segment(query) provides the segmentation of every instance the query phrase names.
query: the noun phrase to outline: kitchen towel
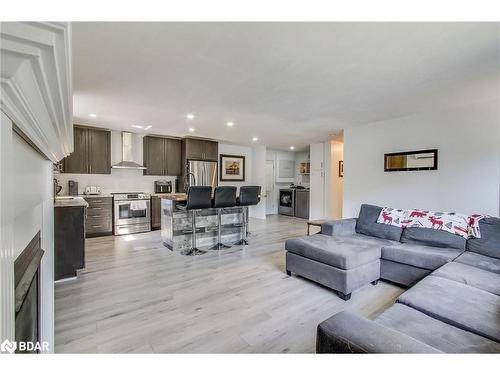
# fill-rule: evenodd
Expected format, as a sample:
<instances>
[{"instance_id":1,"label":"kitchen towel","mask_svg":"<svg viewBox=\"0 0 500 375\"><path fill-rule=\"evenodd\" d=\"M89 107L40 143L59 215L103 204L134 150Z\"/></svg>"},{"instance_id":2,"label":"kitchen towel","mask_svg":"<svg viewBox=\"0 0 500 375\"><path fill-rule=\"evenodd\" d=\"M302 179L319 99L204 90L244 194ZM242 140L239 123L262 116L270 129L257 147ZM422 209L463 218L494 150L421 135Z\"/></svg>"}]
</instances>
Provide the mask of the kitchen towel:
<instances>
[{"instance_id":1,"label":"kitchen towel","mask_svg":"<svg viewBox=\"0 0 500 375\"><path fill-rule=\"evenodd\" d=\"M146 201L142 200L135 200L130 203L130 210L133 211L140 211L145 210L147 209L147 205Z\"/></svg>"}]
</instances>

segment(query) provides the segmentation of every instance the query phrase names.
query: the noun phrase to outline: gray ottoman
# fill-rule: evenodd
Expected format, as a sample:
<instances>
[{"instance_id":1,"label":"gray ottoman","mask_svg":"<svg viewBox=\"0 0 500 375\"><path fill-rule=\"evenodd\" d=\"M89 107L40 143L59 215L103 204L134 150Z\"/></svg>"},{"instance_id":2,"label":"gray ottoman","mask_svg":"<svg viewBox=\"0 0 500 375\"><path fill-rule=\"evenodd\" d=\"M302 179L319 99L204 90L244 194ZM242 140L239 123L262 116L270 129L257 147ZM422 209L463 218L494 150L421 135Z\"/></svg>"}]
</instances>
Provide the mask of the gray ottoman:
<instances>
[{"instance_id":1,"label":"gray ottoman","mask_svg":"<svg viewBox=\"0 0 500 375\"><path fill-rule=\"evenodd\" d=\"M291 239L287 240L285 245L286 251L286 270L288 275L295 273L301 276L319 283L337 291L339 296L346 301L350 298L353 291L371 282L375 284L380 277L380 259L382 246L392 244L393 241L382 239L355 233L347 236L335 236L319 234Z\"/></svg>"}]
</instances>

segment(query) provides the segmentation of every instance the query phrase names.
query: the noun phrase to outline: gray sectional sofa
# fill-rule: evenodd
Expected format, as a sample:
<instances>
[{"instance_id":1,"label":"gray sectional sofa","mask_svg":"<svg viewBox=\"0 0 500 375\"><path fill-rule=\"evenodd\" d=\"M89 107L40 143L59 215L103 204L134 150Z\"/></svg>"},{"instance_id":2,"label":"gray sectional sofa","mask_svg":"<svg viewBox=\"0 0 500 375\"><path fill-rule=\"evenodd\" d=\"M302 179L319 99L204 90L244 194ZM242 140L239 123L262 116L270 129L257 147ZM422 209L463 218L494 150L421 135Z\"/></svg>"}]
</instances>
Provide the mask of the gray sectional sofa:
<instances>
[{"instance_id":1,"label":"gray sectional sofa","mask_svg":"<svg viewBox=\"0 0 500 375\"><path fill-rule=\"evenodd\" d=\"M317 335L317 353L437 353L441 352L462 353L474 352L485 353L500 353L500 218L487 217L480 221L481 238L466 240L459 236L437 230L417 228L402 228L376 223L382 207L362 205L358 218L327 222L322 227L320 234L292 239L286 242L286 266L288 274L295 273L336 290L341 298L348 299L353 291L368 283L384 279L410 288L397 299L396 303L372 321L347 311L336 314L319 325Z\"/></svg>"}]
</instances>

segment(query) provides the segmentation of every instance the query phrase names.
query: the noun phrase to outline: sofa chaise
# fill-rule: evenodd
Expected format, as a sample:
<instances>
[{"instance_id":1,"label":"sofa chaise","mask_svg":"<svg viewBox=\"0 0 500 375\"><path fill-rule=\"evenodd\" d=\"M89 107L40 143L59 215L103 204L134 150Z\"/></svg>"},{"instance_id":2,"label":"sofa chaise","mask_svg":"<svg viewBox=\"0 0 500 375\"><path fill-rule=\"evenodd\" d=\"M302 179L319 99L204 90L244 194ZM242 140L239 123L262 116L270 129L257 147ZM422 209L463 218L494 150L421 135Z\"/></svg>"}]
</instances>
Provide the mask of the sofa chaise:
<instances>
[{"instance_id":1,"label":"sofa chaise","mask_svg":"<svg viewBox=\"0 0 500 375\"><path fill-rule=\"evenodd\" d=\"M382 207L362 205L358 218L327 222L322 227L320 234L288 240L286 244L286 273L295 273L336 290L341 298L348 299L353 291L370 282L384 279L410 288L397 298L397 302L372 321L347 311L336 314L319 325L317 335L317 353L438 353L442 352L461 353L477 352L482 353L500 353L500 218L486 217L479 222L481 238L465 239L447 232L425 228L403 228L377 223Z\"/></svg>"}]
</instances>

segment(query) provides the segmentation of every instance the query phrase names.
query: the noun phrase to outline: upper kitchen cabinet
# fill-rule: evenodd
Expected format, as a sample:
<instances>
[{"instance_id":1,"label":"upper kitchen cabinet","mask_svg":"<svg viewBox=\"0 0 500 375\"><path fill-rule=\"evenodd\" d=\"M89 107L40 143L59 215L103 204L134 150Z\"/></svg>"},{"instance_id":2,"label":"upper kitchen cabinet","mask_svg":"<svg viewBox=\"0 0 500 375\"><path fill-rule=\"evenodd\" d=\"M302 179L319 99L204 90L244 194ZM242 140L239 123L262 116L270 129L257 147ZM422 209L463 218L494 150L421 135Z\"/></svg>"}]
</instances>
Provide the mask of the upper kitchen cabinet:
<instances>
[{"instance_id":1,"label":"upper kitchen cabinet","mask_svg":"<svg viewBox=\"0 0 500 375\"><path fill-rule=\"evenodd\" d=\"M95 129L88 129L88 136L89 142L88 149L89 173L94 174L111 174L111 152L110 131Z\"/></svg>"},{"instance_id":2,"label":"upper kitchen cabinet","mask_svg":"<svg viewBox=\"0 0 500 375\"><path fill-rule=\"evenodd\" d=\"M218 161L218 142L212 141L205 141L204 144L204 158L205 160L209 160Z\"/></svg>"},{"instance_id":3,"label":"upper kitchen cabinet","mask_svg":"<svg viewBox=\"0 0 500 375\"><path fill-rule=\"evenodd\" d=\"M171 176L177 176L181 175L181 140L177 139L154 136L145 136L143 139L143 163L146 168L143 172L144 175Z\"/></svg>"},{"instance_id":4,"label":"upper kitchen cabinet","mask_svg":"<svg viewBox=\"0 0 500 375\"><path fill-rule=\"evenodd\" d=\"M87 148L88 139L87 134L87 129L78 127L75 126L73 130L74 146L73 152L67 157L63 161L63 172L68 173L88 173Z\"/></svg>"},{"instance_id":5,"label":"upper kitchen cabinet","mask_svg":"<svg viewBox=\"0 0 500 375\"><path fill-rule=\"evenodd\" d=\"M166 155L167 175L172 176L180 176L182 168L181 161L181 139L172 139L166 138Z\"/></svg>"},{"instance_id":6,"label":"upper kitchen cabinet","mask_svg":"<svg viewBox=\"0 0 500 375\"><path fill-rule=\"evenodd\" d=\"M143 175L160 175L158 176L166 175L165 154L165 143L164 138L149 136L144 136L143 141L143 164L147 169L143 170Z\"/></svg>"},{"instance_id":7,"label":"upper kitchen cabinet","mask_svg":"<svg viewBox=\"0 0 500 375\"><path fill-rule=\"evenodd\" d=\"M192 160L197 160L218 161L218 143L214 141L200 139L190 138L183 139L183 144L185 159Z\"/></svg>"},{"instance_id":8,"label":"upper kitchen cabinet","mask_svg":"<svg viewBox=\"0 0 500 375\"><path fill-rule=\"evenodd\" d=\"M74 152L64 159L63 164L63 173L69 173L92 174L111 174L111 152L110 131L101 129L84 127L74 125Z\"/></svg>"}]
</instances>

